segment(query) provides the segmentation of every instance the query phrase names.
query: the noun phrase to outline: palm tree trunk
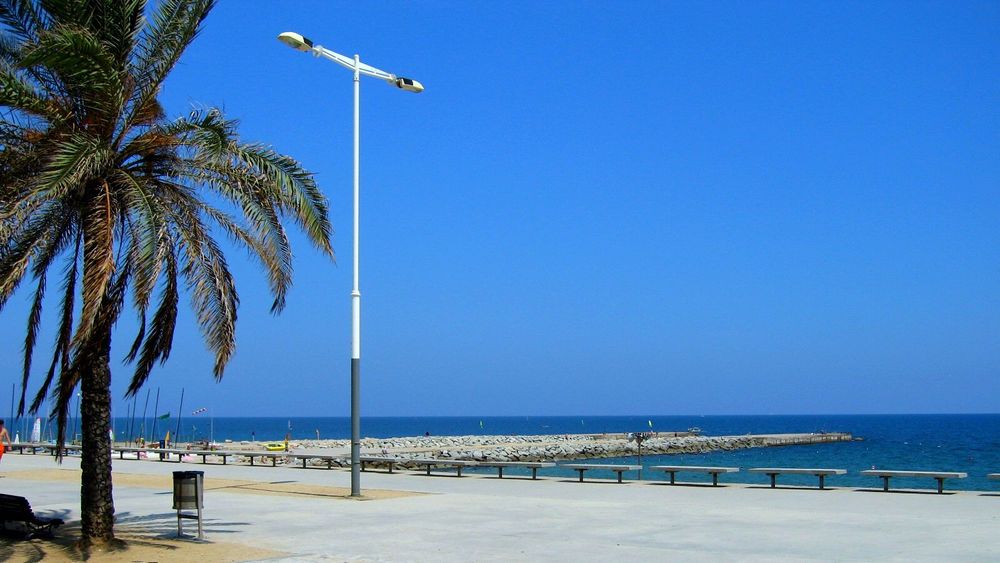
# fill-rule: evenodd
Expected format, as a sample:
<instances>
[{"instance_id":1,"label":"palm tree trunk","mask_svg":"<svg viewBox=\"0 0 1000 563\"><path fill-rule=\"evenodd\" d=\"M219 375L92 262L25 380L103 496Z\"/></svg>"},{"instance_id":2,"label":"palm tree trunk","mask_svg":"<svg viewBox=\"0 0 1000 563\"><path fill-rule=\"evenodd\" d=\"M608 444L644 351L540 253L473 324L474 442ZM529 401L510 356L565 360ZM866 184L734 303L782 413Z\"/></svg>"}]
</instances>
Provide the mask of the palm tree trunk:
<instances>
[{"instance_id":1,"label":"palm tree trunk","mask_svg":"<svg viewBox=\"0 0 1000 563\"><path fill-rule=\"evenodd\" d=\"M81 377L82 401L82 480L81 484L82 542L89 545L107 544L114 541L114 508L112 492L112 473L111 444L109 432L111 427L111 376L110 361L111 329L102 327L100 336L95 338L96 344L90 352Z\"/></svg>"}]
</instances>

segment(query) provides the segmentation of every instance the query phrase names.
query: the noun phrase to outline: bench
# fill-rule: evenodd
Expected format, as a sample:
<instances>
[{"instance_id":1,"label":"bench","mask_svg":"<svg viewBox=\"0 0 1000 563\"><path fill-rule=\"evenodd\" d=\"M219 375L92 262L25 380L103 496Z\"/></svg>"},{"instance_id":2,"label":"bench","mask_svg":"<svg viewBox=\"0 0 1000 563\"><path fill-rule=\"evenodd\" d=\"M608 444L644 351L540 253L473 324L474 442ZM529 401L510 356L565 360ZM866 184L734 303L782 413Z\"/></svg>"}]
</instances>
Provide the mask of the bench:
<instances>
[{"instance_id":1,"label":"bench","mask_svg":"<svg viewBox=\"0 0 1000 563\"><path fill-rule=\"evenodd\" d=\"M641 471L642 465L618 465L596 464L560 464L559 467L576 470L579 474L579 482L583 482L584 472L588 470L603 470L612 471L617 473L617 483L623 483L623 472L628 471Z\"/></svg>"},{"instance_id":2,"label":"bench","mask_svg":"<svg viewBox=\"0 0 1000 563\"><path fill-rule=\"evenodd\" d=\"M247 451L249 452L242 452L242 455L248 456L250 465L253 466L255 457L260 457L262 460L266 458L271 458L272 463L272 467L276 467L276 462L279 457L286 457L288 454L285 452L277 453L273 453L253 452Z\"/></svg>"},{"instance_id":3,"label":"bench","mask_svg":"<svg viewBox=\"0 0 1000 563\"><path fill-rule=\"evenodd\" d=\"M776 484L776 476L779 474L800 474L813 475L818 477L820 490L825 489L825 477L832 475L843 475L848 472L843 469L795 468L752 468L747 471L754 473L762 473L767 474L770 478L770 484L771 488L775 488Z\"/></svg>"},{"instance_id":4,"label":"bench","mask_svg":"<svg viewBox=\"0 0 1000 563\"><path fill-rule=\"evenodd\" d=\"M56 518L47 519L37 517L31 509L29 501L24 497L4 494L0 494L0 524L5 530L7 522L22 522L27 529L27 538L31 538L40 533L51 536L54 528L64 524L63 520Z\"/></svg>"},{"instance_id":5,"label":"bench","mask_svg":"<svg viewBox=\"0 0 1000 563\"><path fill-rule=\"evenodd\" d=\"M431 469L436 466L455 467L457 470L457 477L462 477L462 467L475 467L479 465L479 463L474 461L458 460L426 459L410 459L406 460L402 460L406 463L411 463L425 466L427 476L431 475Z\"/></svg>"},{"instance_id":6,"label":"bench","mask_svg":"<svg viewBox=\"0 0 1000 563\"><path fill-rule=\"evenodd\" d=\"M290 454L286 457L290 459L301 459L303 469L307 469L307 460L314 459L326 460L326 469L332 469L332 463L334 459L340 457L338 456L319 454Z\"/></svg>"},{"instance_id":7,"label":"bench","mask_svg":"<svg viewBox=\"0 0 1000 563\"><path fill-rule=\"evenodd\" d=\"M860 472L862 475L879 477L883 479L883 490L889 492L889 482L890 478L895 477L912 478L927 477L936 479L937 483L938 494L943 493L943 488L944 480L950 478L966 478L968 473L962 472L945 472L923 471L889 470L864 470Z\"/></svg>"},{"instance_id":8,"label":"bench","mask_svg":"<svg viewBox=\"0 0 1000 563\"><path fill-rule=\"evenodd\" d=\"M498 461L493 462L486 461L478 463L480 467L494 467L498 469L498 478L503 478L503 470L507 467L513 467L530 468L532 473L532 480L537 479L537 470L540 468L554 467L556 464L552 462L524 462L506 461L508 462Z\"/></svg>"},{"instance_id":9,"label":"bench","mask_svg":"<svg viewBox=\"0 0 1000 563\"><path fill-rule=\"evenodd\" d=\"M695 472L712 474L712 486L718 486L718 480L719 474L726 473L734 473L739 472L739 467L721 467L699 466L652 466L652 470L668 472L670 476L670 484L675 485L675 476L677 472Z\"/></svg>"},{"instance_id":10,"label":"bench","mask_svg":"<svg viewBox=\"0 0 1000 563\"><path fill-rule=\"evenodd\" d=\"M377 464L384 464L388 465L388 472L392 474L395 465L406 460L402 458L379 456L360 456L360 461L361 471L366 471L366 464L372 463Z\"/></svg>"}]
</instances>

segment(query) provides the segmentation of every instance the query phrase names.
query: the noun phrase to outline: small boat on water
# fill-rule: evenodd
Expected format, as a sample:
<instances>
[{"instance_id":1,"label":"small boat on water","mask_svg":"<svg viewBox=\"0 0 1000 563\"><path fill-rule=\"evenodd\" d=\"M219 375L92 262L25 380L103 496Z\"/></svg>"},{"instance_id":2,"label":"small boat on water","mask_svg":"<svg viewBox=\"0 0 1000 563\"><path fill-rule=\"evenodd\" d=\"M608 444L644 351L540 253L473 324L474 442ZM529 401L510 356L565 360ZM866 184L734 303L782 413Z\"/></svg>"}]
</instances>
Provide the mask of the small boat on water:
<instances>
[{"instance_id":1,"label":"small boat on water","mask_svg":"<svg viewBox=\"0 0 1000 563\"><path fill-rule=\"evenodd\" d=\"M268 451L285 451L285 443L278 443L272 442L270 443L266 443L262 446Z\"/></svg>"}]
</instances>

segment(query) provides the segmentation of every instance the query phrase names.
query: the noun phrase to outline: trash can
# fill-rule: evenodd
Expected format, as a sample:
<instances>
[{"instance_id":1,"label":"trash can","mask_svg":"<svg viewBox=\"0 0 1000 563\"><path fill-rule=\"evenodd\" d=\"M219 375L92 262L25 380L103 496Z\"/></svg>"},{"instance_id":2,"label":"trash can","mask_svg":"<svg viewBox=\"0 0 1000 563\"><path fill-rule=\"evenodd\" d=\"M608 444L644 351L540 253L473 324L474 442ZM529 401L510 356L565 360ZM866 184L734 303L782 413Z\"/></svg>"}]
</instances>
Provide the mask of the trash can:
<instances>
[{"instance_id":1,"label":"trash can","mask_svg":"<svg viewBox=\"0 0 1000 563\"><path fill-rule=\"evenodd\" d=\"M182 535L181 519L196 519L198 524L198 538L203 539L202 523L203 495L203 471L174 471L173 476L173 507L177 512L178 538ZM181 510L196 510L198 514L183 514Z\"/></svg>"}]
</instances>

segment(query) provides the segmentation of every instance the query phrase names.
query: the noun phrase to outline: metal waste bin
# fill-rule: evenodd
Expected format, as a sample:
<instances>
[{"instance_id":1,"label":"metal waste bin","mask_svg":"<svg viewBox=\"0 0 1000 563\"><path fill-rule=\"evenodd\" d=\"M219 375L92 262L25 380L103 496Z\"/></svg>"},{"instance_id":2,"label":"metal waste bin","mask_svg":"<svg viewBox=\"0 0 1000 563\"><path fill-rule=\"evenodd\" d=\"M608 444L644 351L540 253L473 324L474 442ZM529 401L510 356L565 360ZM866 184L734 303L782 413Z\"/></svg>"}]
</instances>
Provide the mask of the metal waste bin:
<instances>
[{"instance_id":1,"label":"metal waste bin","mask_svg":"<svg viewBox=\"0 0 1000 563\"><path fill-rule=\"evenodd\" d=\"M173 507L177 512L178 537L182 536L182 527L181 522L182 518L196 519L198 524L198 538L203 539L202 521L203 497L203 471L174 471L173 476ZM196 510L198 514L184 514L181 510Z\"/></svg>"}]
</instances>

